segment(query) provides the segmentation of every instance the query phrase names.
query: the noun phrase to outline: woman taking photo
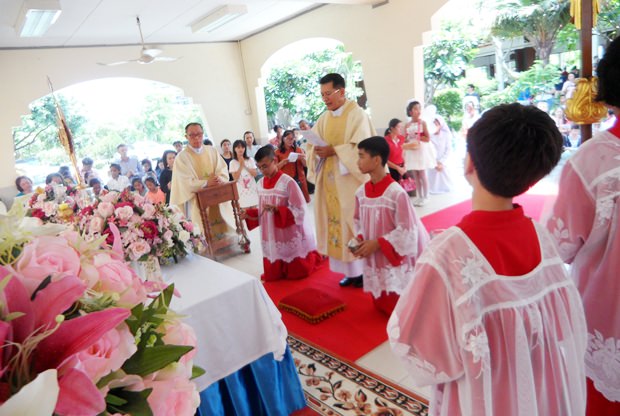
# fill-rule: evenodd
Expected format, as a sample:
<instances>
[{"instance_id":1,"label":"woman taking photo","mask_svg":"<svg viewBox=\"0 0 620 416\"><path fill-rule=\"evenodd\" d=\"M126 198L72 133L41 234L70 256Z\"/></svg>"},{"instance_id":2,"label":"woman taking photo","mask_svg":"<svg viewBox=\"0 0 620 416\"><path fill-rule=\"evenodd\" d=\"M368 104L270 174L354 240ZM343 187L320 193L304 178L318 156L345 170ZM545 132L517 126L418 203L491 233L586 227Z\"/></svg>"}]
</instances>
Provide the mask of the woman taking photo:
<instances>
[{"instance_id":1,"label":"woman taking photo","mask_svg":"<svg viewBox=\"0 0 620 416\"><path fill-rule=\"evenodd\" d=\"M165 200L166 204L169 204L170 198L172 175L172 170L174 162L176 156L176 152L172 150L166 150L163 154L162 158L164 166L160 176L160 188L164 193L166 198Z\"/></svg>"},{"instance_id":2,"label":"woman taking photo","mask_svg":"<svg viewBox=\"0 0 620 416\"><path fill-rule=\"evenodd\" d=\"M304 168L306 165L306 156L302 149L297 147L295 140L295 136L292 130L286 130L282 136L282 140L279 147L275 152L278 168L284 173L294 178L297 183L300 187L307 203L311 202L308 190L308 186L304 172Z\"/></svg>"}]
</instances>

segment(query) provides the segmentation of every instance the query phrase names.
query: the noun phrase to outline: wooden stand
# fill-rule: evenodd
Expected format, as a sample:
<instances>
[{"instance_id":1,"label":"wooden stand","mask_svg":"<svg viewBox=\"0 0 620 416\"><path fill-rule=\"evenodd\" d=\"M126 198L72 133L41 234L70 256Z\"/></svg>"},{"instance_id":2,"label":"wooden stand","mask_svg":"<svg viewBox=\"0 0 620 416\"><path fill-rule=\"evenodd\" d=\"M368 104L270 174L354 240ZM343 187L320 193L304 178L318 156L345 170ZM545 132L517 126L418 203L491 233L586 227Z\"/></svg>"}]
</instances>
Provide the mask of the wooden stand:
<instances>
[{"instance_id":1,"label":"wooden stand","mask_svg":"<svg viewBox=\"0 0 620 416\"><path fill-rule=\"evenodd\" d=\"M207 242L207 256L215 260L232 256L238 254L250 252L250 241L247 236L243 223L239 215L240 208L238 200L239 198L236 181L205 188L196 193L199 208L204 229L203 231ZM222 243L218 244L221 240L214 240L212 235L207 212L207 207L216 205L229 201L232 203L233 214L235 222L236 232L239 239L238 243L239 251L234 250L235 244L226 244L226 240Z\"/></svg>"}]
</instances>

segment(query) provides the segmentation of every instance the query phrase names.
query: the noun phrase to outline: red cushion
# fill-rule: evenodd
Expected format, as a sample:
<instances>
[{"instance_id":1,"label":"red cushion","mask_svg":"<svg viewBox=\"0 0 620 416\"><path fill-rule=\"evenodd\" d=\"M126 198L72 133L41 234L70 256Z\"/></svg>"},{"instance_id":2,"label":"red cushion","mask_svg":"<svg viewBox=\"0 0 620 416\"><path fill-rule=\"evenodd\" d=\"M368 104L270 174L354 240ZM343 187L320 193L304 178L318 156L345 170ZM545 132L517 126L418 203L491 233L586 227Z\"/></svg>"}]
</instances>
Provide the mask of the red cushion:
<instances>
[{"instance_id":1,"label":"red cushion","mask_svg":"<svg viewBox=\"0 0 620 416\"><path fill-rule=\"evenodd\" d=\"M320 290L313 288L307 288L291 294L281 299L277 306L281 309L290 312L311 323L317 323L344 309L345 305L343 301L332 296Z\"/></svg>"}]
</instances>

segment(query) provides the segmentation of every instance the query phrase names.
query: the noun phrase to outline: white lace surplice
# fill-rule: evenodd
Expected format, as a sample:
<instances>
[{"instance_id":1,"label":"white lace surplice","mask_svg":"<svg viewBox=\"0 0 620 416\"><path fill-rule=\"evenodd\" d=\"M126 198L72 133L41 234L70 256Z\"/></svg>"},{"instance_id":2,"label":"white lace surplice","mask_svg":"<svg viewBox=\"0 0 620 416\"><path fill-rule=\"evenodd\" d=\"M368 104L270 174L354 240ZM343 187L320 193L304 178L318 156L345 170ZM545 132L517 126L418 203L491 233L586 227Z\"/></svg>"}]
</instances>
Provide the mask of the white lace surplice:
<instances>
[{"instance_id":1,"label":"white lace surplice","mask_svg":"<svg viewBox=\"0 0 620 416\"><path fill-rule=\"evenodd\" d=\"M265 189L263 185L264 177L258 182L259 208L261 231L261 240L263 251L263 256L273 263L279 260L289 263L297 257L305 258L312 251L316 250L316 242L313 231L306 214L306 203L303 194L292 177L282 174L273 189ZM265 204L277 206L286 206L292 213L296 224L285 228L276 228L274 222L274 213L263 210Z\"/></svg>"},{"instance_id":2,"label":"white lace surplice","mask_svg":"<svg viewBox=\"0 0 620 416\"><path fill-rule=\"evenodd\" d=\"M410 202L408 195L398 183L394 182L387 187L382 196L375 198L366 198L364 184L356 192L356 203L354 217L356 235L362 234L365 240L371 240L383 237L390 243L398 254L405 257L403 264L396 266L392 266L388 259L379 251L364 259L364 290L371 293L375 297L379 297L382 291L391 292L401 294L412 276L416 258L428 242L429 238L425 227L419 220Z\"/></svg>"},{"instance_id":3,"label":"white lace surplice","mask_svg":"<svg viewBox=\"0 0 620 416\"><path fill-rule=\"evenodd\" d=\"M618 201L620 194L620 140L609 132L601 132L592 139L586 142L567 163L562 172L558 197L547 227L558 243L561 256L568 263L572 263L571 274L582 296L588 325L588 347L586 355L586 369L588 377L592 379L597 390L611 401L620 401L620 229L620 205Z\"/></svg>"},{"instance_id":4,"label":"white lace surplice","mask_svg":"<svg viewBox=\"0 0 620 416\"><path fill-rule=\"evenodd\" d=\"M416 385L433 385L430 415L455 416L461 415L544 416L550 415L577 416L585 413L586 388L583 358L586 346L586 326L582 304L575 286L568 276L551 238L542 226L536 225L541 249L541 263L527 275L508 277L497 275L484 257L462 230L452 227L433 239L418 261L413 279L402 295L388 324L388 333L393 351L407 363Z\"/></svg>"}]
</instances>

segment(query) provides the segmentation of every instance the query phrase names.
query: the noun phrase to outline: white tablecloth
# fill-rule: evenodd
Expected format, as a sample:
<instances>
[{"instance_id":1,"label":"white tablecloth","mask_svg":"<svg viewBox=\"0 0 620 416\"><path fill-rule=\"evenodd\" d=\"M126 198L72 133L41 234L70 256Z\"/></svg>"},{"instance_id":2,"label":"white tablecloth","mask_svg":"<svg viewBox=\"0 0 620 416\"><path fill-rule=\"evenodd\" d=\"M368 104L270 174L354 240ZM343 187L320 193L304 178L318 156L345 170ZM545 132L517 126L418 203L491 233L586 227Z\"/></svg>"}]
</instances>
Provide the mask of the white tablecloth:
<instances>
[{"instance_id":1,"label":"white tablecloth","mask_svg":"<svg viewBox=\"0 0 620 416\"><path fill-rule=\"evenodd\" d=\"M260 281L252 276L206 258L194 255L183 259L177 264L161 268L166 282L173 282L181 297L173 297L172 309L187 316L184 320L194 328L197 336L197 352L193 362L206 370L206 374L195 380L200 392L214 382L231 374L271 351L276 359L280 360L285 351L287 331L281 320L281 314L268 296Z\"/></svg>"}]
</instances>

